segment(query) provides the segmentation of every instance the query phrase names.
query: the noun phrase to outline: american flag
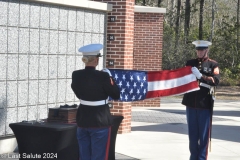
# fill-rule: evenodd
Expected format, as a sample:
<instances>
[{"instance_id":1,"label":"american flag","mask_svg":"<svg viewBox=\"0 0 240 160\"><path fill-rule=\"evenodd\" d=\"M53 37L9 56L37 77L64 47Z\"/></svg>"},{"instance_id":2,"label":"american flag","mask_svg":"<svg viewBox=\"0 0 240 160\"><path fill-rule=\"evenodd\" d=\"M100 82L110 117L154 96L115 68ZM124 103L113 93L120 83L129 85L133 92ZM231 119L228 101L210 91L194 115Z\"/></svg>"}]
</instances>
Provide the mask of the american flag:
<instances>
[{"instance_id":1,"label":"american flag","mask_svg":"<svg viewBox=\"0 0 240 160\"><path fill-rule=\"evenodd\" d=\"M120 97L119 101L129 102L132 101L136 101L153 98L183 94L189 92L194 91L199 89L198 83L195 76L192 74L191 67L187 66L187 67L180 68L175 70L152 71L127 70L117 69L109 69L112 75L120 89Z\"/></svg>"}]
</instances>

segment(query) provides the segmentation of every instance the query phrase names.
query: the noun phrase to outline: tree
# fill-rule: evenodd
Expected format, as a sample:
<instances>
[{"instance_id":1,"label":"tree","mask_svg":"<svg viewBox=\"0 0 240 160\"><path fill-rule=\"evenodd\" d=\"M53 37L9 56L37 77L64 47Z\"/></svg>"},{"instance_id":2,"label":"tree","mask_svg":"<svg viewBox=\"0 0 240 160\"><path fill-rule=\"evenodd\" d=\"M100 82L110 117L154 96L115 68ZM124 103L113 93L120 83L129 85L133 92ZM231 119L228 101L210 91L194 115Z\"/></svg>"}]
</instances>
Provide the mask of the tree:
<instances>
[{"instance_id":1,"label":"tree","mask_svg":"<svg viewBox=\"0 0 240 160\"><path fill-rule=\"evenodd\" d=\"M163 52L162 65L163 69L174 69L185 65L186 60L197 56L193 45L187 44L197 39L205 39L214 42L210 48L210 58L215 59L219 64L221 71L220 71L223 81L225 77L229 77L235 79L240 86L239 78L240 80L240 54L239 56L240 30L239 18L240 10L240 0L181 0L136 0L136 4L157 7L162 7L167 9L167 13L164 15Z\"/></svg>"},{"instance_id":2,"label":"tree","mask_svg":"<svg viewBox=\"0 0 240 160\"><path fill-rule=\"evenodd\" d=\"M156 6L160 7L162 0L158 0L158 5Z\"/></svg>"},{"instance_id":3,"label":"tree","mask_svg":"<svg viewBox=\"0 0 240 160\"><path fill-rule=\"evenodd\" d=\"M237 42L236 46L237 50L236 48L237 55L237 59L240 59L238 55L240 54L238 54L239 52L239 35L240 37L239 32L239 26L240 28L239 21L239 9L240 5L239 7L240 3L240 0L238 0L237 5L237 40L236 44ZM239 64L240 66L240 63Z\"/></svg>"},{"instance_id":4,"label":"tree","mask_svg":"<svg viewBox=\"0 0 240 160\"><path fill-rule=\"evenodd\" d=\"M146 6L146 2L147 1L143 0L143 6Z\"/></svg>"},{"instance_id":5,"label":"tree","mask_svg":"<svg viewBox=\"0 0 240 160\"><path fill-rule=\"evenodd\" d=\"M211 32L210 41L212 41L214 33L215 19L215 9L216 7L215 0L212 0L212 23Z\"/></svg>"},{"instance_id":6,"label":"tree","mask_svg":"<svg viewBox=\"0 0 240 160\"><path fill-rule=\"evenodd\" d=\"M190 26L190 11L191 13L190 6L190 0L186 0L185 5L185 16L184 31L185 39L185 43L187 43L188 39L189 32Z\"/></svg>"},{"instance_id":7,"label":"tree","mask_svg":"<svg viewBox=\"0 0 240 160\"><path fill-rule=\"evenodd\" d=\"M181 0L177 0L177 12L175 26L175 38L176 36L175 40L176 38L175 44L175 48L177 48L178 38L179 40L179 34L180 20L181 5Z\"/></svg>"},{"instance_id":8,"label":"tree","mask_svg":"<svg viewBox=\"0 0 240 160\"><path fill-rule=\"evenodd\" d=\"M199 39L202 40L203 38L203 14L204 0L201 0L200 3L200 7L199 22Z\"/></svg>"}]
</instances>

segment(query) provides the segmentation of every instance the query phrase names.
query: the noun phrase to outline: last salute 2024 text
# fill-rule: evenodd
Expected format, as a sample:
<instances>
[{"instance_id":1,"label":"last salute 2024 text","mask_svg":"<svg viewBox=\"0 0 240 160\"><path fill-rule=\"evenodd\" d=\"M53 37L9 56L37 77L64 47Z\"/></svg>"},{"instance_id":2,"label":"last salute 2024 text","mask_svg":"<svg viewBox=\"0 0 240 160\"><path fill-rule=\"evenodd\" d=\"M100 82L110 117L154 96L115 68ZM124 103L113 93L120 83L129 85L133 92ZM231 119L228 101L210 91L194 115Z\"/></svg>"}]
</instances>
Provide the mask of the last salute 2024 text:
<instances>
[{"instance_id":1,"label":"last salute 2024 text","mask_svg":"<svg viewBox=\"0 0 240 160\"><path fill-rule=\"evenodd\" d=\"M9 153L8 158L16 159L16 158L31 159L57 159L57 153L45 153L39 154L35 153L37 154L28 153L25 153L21 154L10 154Z\"/></svg>"}]
</instances>

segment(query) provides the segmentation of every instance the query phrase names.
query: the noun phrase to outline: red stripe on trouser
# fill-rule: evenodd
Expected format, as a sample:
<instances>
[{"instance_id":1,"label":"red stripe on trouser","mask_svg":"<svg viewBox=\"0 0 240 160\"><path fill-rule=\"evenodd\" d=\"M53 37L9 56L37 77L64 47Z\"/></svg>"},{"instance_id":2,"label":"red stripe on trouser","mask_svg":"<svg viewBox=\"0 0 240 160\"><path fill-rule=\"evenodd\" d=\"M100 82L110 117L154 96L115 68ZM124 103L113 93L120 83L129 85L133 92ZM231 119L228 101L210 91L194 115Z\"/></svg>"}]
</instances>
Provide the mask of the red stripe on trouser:
<instances>
[{"instance_id":1,"label":"red stripe on trouser","mask_svg":"<svg viewBox=\"0 0 240 160\"><path fill-rule=\"evenodd\" d=\"M111 137L111 127L109 127L108 138L106 148L106 153L105 160L108 160L109 150Z\"/></svg>"},{"instance_id":2,"label":"red stripe on trouser","mask_svg":"<svg viewBox=\"0 0 240 160\"><path fill-rule=\"evenodd\" d=\"M212 122L210 119L209 129L208 134L208 142L206 152L206 160L208 159L208 151L209 141L211 137L210 136L211 127L213 126L211 126ZM210 142L211 144L211 141Z\"/></svg>"}]
</instances>

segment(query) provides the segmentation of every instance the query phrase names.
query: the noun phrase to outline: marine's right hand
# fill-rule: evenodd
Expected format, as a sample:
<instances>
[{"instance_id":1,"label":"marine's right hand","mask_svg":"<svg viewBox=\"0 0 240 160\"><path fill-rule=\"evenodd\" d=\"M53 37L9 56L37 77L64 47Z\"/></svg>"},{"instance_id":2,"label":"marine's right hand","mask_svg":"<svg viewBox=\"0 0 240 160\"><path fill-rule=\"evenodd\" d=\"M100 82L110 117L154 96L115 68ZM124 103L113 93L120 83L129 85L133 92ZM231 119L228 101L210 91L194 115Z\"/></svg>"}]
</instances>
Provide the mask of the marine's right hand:
<instances>
[{"instance_id":1,"label":"marine's right hand","mask_svg":"<svg viewBox=\"0 0 240 160\"><path fill-rule=\"evenodd\" d=\"M192 73L196 76L197 79L199 79L203 76L202 75L199 70L195 67L192 67L191 69Z\"/></svg>"},{"instance_id":2,"label":"marine's right hand","mask_svg":"<svg viewBox=\"0 0 240 160\"><path fill-rule=\"evenodd\" d=\"M108 70L110 69L104 68L103 67L102 71L108 73L110 77L112 77L111 72Z\"/></svg>"}]
</instances>

